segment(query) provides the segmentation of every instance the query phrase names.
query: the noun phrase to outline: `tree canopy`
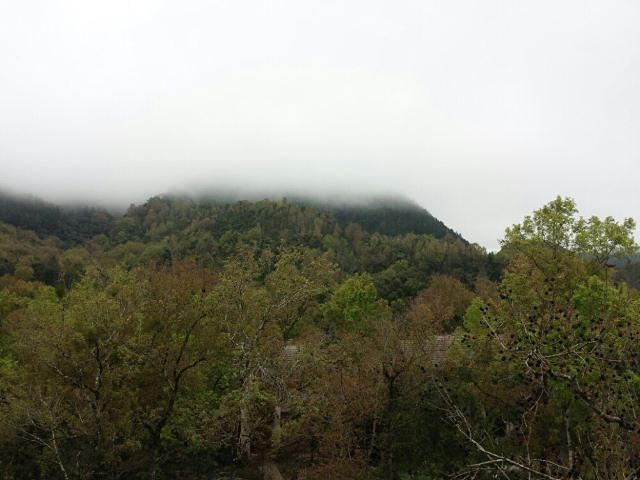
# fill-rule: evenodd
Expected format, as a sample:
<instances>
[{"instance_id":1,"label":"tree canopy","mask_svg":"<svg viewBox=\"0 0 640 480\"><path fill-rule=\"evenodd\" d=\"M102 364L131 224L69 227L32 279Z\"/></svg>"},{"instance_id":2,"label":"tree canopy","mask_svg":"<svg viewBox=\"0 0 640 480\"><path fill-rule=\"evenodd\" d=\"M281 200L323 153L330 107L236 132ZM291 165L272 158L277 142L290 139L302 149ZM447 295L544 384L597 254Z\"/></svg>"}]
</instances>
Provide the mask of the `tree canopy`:
<instances>
[{"instance_id":1,"label":"tree canopy","mask_svg":"<svg viewBox=\"0 0 640 480\"><path fill-rule=\"evenodd\" d=\"M393 230L413 222L411 215L387 227L387 210L378 220L371 209L358 224L356 213L342 214L292 201L212 202L156 197L108 220L106 228L87 236L85 229L65 239L22 222L0 224L0 478L96 479L100 478L387 479L405 480L453 478L568 479L635 478L640 468L640 418L637 409L640 398L640 295L634 287L631 264L637 253L632 220L581 218L573 200L559 197L506 230L501 252L492 255L450 233Z\"/></svg>"}]
</instances>

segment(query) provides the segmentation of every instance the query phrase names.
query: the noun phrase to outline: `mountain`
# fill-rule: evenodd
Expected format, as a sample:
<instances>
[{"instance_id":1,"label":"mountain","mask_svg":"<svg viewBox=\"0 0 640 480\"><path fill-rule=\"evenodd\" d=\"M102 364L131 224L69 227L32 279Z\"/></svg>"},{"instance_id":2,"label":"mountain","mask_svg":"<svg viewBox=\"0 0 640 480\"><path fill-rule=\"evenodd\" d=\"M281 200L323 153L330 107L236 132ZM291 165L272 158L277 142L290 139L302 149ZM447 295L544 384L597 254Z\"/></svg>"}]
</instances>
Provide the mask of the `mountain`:
<instances>
[{"instance_id":1,"label":"mountain","mask_svg":"<svg viewBox=\"0 0 640 480\"><path fill-rule=\"evenodd\" d=\"M353 205L331 206L327 208L335 217L341 225L345 226L351 223L359 223L367 232L376 232L388 235L394 235L411 233L432 235L437 238L442 238L448 235L452 237L462 239L462 237L432 215L425 209L414 203L406 200L386 199L377 199L367 205Z\"/></svg>"},{"instance_id":2,"label":"mountain","mask_svg":"<svg viewBox=\"0 0 640 480\"><path fill-rule=\"evenodd\" d=\"M278 201L283 200L289 203L309 207L322 212L327 212L332 215L342 228L352 223L356 223L369 233L378 233L388 235L405 234L409 233L431 235L437 238L442 238L448 235L454 238L462 239L461 235L451 229L425 209L413 201L402 196L392 195L351 196L346 194L336 194L331 196L290 194L279 194L270 192L240 195L233 192L221 192L223 193L174 196L168 198L196 199L200 204L215 204L222 205L248 201L254 203L263 200Z\"/></svg>"},{"instance_id":3,"label":"mountain","mask_svg":"<svg viewBox=\"0 0 640 480\"><path fill-rule=\"evenodd\" d=\"M170 263L174 259L194 257L204 264L219 268L230 258L247 251L253 251L256 257L277 258L282 252L294 250L328 258L345 276L364 271L372 275L380 296L391 302L406 302L426 285L431 275L442 272L451 275L471 286L478 276L497 277L499 266L483 249L466 241L420 206L404 199L380 198L351 202L305 198L254 201L168 195L156 196L139 205L131 205L124 213L117 215L95 208L63 208L34 198L2 195L0 201L0 240L0 273L16 275L54 285L70 286L90 260L107 265L133 266L157 263ZM29 255L22 253L28 247Z\"/></svg>"},{"instance_id":4,"label":"mountain","mask_svg":"<svg viewBox=\"0 0 640 480\"><path fill-rule=\"evenodd\" d=\"M52 235L57 237L66 243L75 244L87 240L96 235L107 233L114 218L105 210L87 207L64 208L42 200L36 197L24 195L15 195L0 191L0 221L26 230L30 230L42 237Z\"/></svg>"},{"instance_id":5,"label":"mountain","mask_svg":"<svg viewBox=\"0 0 640 480\"><path fill-rule=\"evenodd\" d=\"M289 203L310 208L330 214L343 229L352 223L358 223L366 232L393 235L412 233L431 235L438 239L448 235L454 238L463 238L416 203L400 197L383 196L351 200L293 196L284 200ZM5 223L36 232L40 236L53 235L68 243L79 243L99 234L107 234L118 217L111 214L105 209L90 207L64 207L45 201L33 196L10 194L0 191L0 222ZM134 207L130 211L140 210L159 201L185 204L197 210L213 214L211 207L216 205L216 213L231 212L225 206L252 204L258 203L263 200L244 200L227 195L218 195L191 197L183 195L162 195L150 199L142 205ZM257 215L244 220L255 224L246 226L250 228L265 220ZM272 196L264 199L275 203L283 197Z\"/></svg>"}]
</instances>

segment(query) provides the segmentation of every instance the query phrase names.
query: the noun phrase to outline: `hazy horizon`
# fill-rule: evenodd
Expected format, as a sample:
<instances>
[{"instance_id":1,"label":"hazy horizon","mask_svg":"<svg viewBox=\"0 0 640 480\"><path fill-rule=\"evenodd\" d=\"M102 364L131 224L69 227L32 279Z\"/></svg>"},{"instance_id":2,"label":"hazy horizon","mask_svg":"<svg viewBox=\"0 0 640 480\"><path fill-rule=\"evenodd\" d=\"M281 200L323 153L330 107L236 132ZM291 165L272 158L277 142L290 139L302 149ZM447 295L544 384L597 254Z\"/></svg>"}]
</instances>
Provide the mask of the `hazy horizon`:
<instances>
[{"instance_id":1,"label":"hazy horizon","mask_svg":"<svg viewBox=\"0 0 640 480\"><path fill-rule=\"evenodd\" d=\"M368 205L378 203L390 204L394 202L409 203L428 210L413 199L405 195L388 191L349 192L345 190L330 189L313 191L293 188L261 188L227 184L206 186L197 184L141 196L134 196L130 202L125 199L109 198L101 199L69 195L55 196L44 196L34 192L6 188L0 184L0 193L18 199L41 201L64 208L85 207L102 208L120 213L125 211L131 204L140 205L155 197L186 197L197 201L210 199L228 202L245 201L276 200L289 199L293 201L300 200L316 201L322 204L333 205Z\"/></svg>"},{"instance_id":2,"label":"hazy horizon","mask_svg":"<svg viewBox=\"0 0 640 480\"><path fill-rule=\"evenodd\" d=\"M467 239L494 250L505 229L558 195L575 197L582 215L639 216L640 148L640 4L628 1L549 2L463 1L241 2L77 1L6 1L0 7L0 187L53 201L127 205L141 202L152 195L216 185L250 191L292 191L329 197L342 192L351 195L399 195L412 199Z\"/></svg>"}]
</instances>

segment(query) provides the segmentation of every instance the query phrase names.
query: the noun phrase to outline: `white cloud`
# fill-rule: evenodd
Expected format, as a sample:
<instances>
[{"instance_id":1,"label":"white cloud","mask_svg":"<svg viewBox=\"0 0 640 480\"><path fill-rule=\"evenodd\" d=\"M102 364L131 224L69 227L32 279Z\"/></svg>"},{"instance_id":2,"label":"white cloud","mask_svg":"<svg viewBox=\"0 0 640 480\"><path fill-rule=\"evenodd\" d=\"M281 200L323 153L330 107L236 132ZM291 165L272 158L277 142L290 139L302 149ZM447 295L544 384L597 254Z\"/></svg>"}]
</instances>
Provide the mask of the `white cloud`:
<instances>
[{"instance_id":1,"label":"white cloud","mask_svg":"<svg viewBox=\"0 0 640 480\"><path fill-rule=\"evenodd\" d=\"M33 192L54 200L84 198L128 203L173 188L206 181L304 190L395 191L412 197L468 238L493 249L504 228L559 193L574 196L586 214L637 215L640 158L640 3L628 1L513 2L509 1L268 1L43 1L8 1L0 3L0 185Z\"/></svg>"}]
</instances>

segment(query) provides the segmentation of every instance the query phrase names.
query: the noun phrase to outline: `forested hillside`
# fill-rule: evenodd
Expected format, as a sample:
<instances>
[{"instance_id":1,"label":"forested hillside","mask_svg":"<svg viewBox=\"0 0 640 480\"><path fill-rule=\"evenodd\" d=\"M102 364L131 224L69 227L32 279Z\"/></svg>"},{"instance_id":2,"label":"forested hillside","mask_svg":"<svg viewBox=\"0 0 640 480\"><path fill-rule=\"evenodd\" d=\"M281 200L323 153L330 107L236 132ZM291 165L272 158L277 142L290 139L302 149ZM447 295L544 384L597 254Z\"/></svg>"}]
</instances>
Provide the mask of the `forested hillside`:
<instances>
[{"instance_id":1,"label":"forested hillside","mask_svg":"<svg viewBox=\"0 0 640 480\"><path fill-rule=\"evenodd\" d=\"M142 205L130 207L123 216L112 216L103 211L90 209L69 211L35 200L8 200L0 205L0 212L9 212L1 218L6 222L1 235L0 266L3 273L23 272L24 280L37 280L64 290L67 279L78 275L79 266L89 262L129 268L143 264L162 263L191 256L203 265L220 267L228 259L244 249L251 249L257 257L267 255L276 258L281 250L304 249L325 256L337 265L343 274L370 272L381 296L401 307L423 287L433 273L450 273L471 286L479 275L496 278L499 268L498 261L479 247L466 242L425 211L411 204L401 204L354 207L312 206L310 201L240 201L232 203L167 196L152 198ZM84 225L85 216L102 219L102 223ZM361 224L346 220L362 217L370 228L366 231ZM72 230L75 223L83 224L82 229ZM86 232L99 226L91 237Z\"/></svg>"},{"instance_id":2,"label":"forested hillside","mask_svg":"<svg viewBox=\"0 0 640 480\"><path fill-rule=\"evenodd\" d=\"M320 209L327 209L333 214L340 225L344 227L351 223L357 223L368 232L376 232L389 235L395 235L409 233L428 234L438 238L442 238L448 235L461 238L458 234L450 229L441 221L434 217L415 203L402 199L391 197L374 197L367 201L354 204L344 203L336 203L329 205L302 199L303 204L307 203Z\"/></svg>"},{"instance_id":3,"label":"forested hillside","mask_svg":"<svg viewBox=\"0 0 640 480\"><path fill-rule=\"evenodd\" d=\"M640 294L635 290L633 220L581 219L572 200L559 197L506 231L499 255L466 241L420 207L407 203L339 206L299 200L225 201L162 195L115 216L96 209L67 210L38 201L1 197L0 207L0 478L100 479L419 479L464 478L558 479L634 478L640 468L640 363Z\"/></svg>"},{"instance_id":4,"label":"forested hillside","mask_svg":"<svg viewBox=\"0 0 640 480\"><path fill-rule=\"evenodd\" d=\"M35 197L11 195L0 191L0 222L33 231L41 236L55 236L68 244L79 243L87 240L98 234L108 232L112 217L107 211L93 208L83 207L64 209L52 204L43 201Z\"/></svg>"}]
</instances>

